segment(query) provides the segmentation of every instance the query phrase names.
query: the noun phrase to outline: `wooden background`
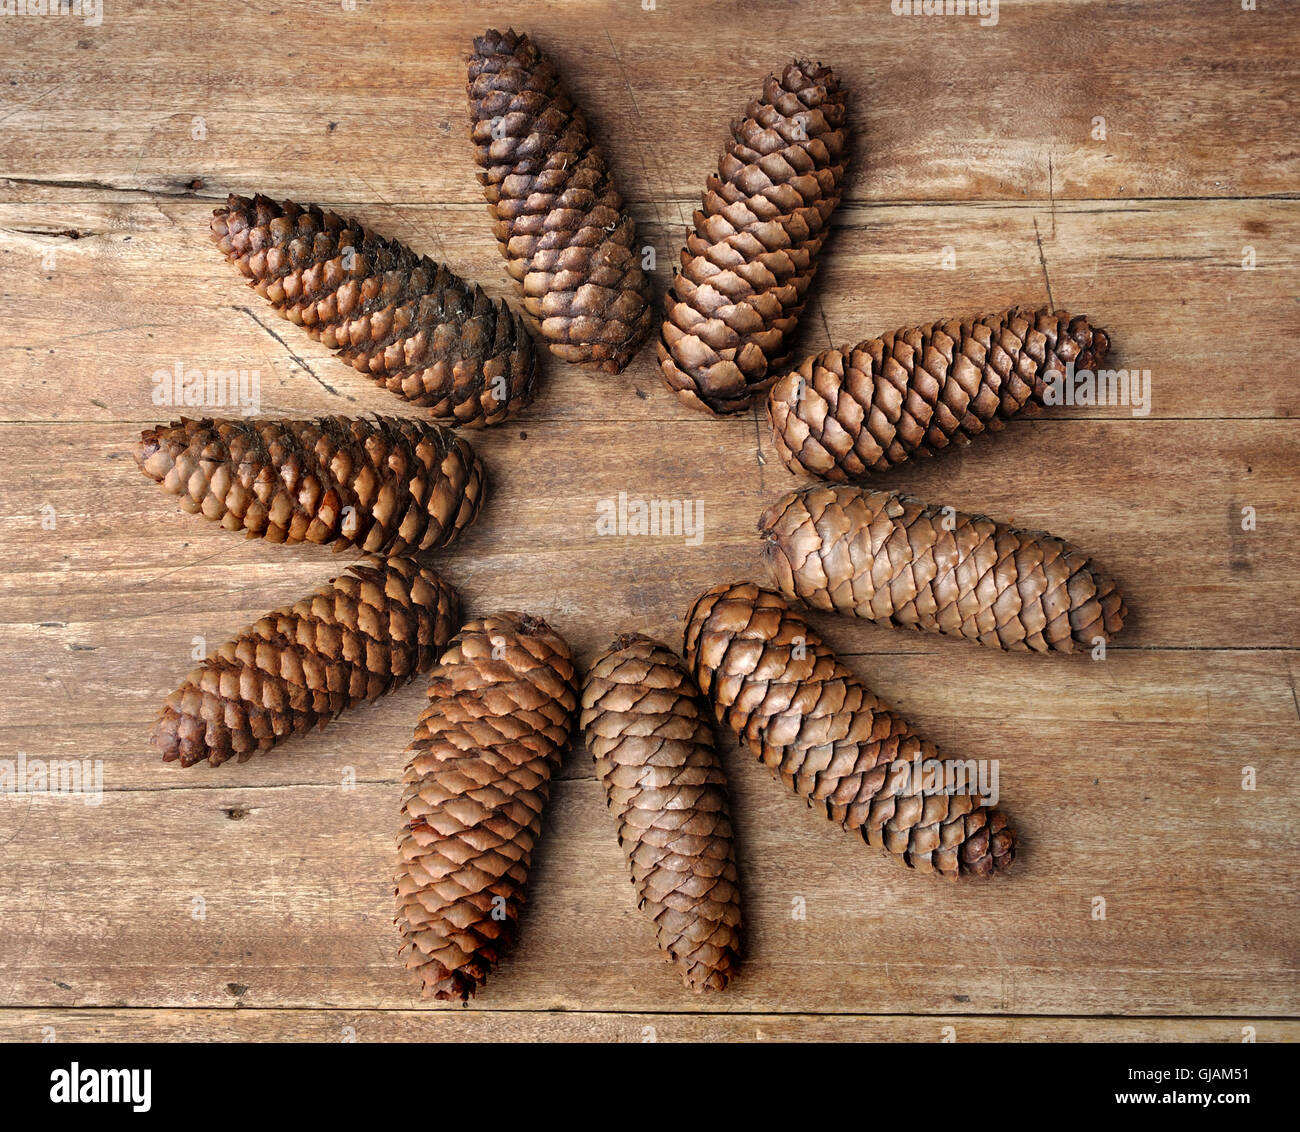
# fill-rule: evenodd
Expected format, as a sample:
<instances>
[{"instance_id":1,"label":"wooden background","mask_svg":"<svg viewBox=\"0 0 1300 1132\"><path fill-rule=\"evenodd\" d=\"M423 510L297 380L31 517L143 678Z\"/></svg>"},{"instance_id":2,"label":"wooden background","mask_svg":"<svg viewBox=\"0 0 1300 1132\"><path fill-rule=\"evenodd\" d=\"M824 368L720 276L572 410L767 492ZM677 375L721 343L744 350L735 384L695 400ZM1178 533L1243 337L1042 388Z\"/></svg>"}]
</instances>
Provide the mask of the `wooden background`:
<instances>
[{"instance_id":1,"label":"wooden background","mask_svg":"<svg viewBox=\"0 0 1300 1132\"><path fill-rule=\"evenodd\" d=\"M525 3L105 3L100 27L72 17L0 17L0 587L0 757L103 759L103 804L64 797L0 797L0 1038L600 1039L1296 1039L1297 1023L1298 490L1300 183L1294 108L1300 27L1294 2L1002 2L994 28L970 18L894 17L888 3ZM519 947L467 1009L422 1004L395 958L389 874L404 749L424 696L418 684L245 766L164 768L146 743L154 710L187 669L196 635L212 646L269 608L303 594L343 565L331 552L248 542L185 514L139 474L128 453L141 426L172 415L149 400L158 368L257 368L265 415L409 410L267 309L208 244L206 217L228 191L260 191L341 208L503 295L508 283L479 194L467 138L464 61L471 36L489 23L528 30L557 58L600 133L666 286L692 208L729 125L769 71L801 52L833 65L852 90L856 158L799 344L812 350L935 317L1047 301L1086 312L1113 334L1116 364L1151 370L1153 409L1064 408L969 450L888 476L890 486L1070 537L1122 580L1134 616L1106 660L1012 655L823 616L815 624L863 677L952 755L1000 760L1002 801L1024 838L1016 874L1000 883L951 886L908 873L790 798L747 756L726 745L745 886L748 962L724 995L693 998L652 947L585 750L571 750L553 795ZM707 585L760 574L754 519L791 486L758 414L716 421L680 406L661 385L650 347L617 379L547 362L543 393L517 422L472 436L490 466L492 495L477 526L438 561L475 615L512 606L545 615L587 661L619 631L644 630L678 645L686 606ZM597 536L597 505L617 495L702 500L704 541Z\"/></svg>"}]
</instances>

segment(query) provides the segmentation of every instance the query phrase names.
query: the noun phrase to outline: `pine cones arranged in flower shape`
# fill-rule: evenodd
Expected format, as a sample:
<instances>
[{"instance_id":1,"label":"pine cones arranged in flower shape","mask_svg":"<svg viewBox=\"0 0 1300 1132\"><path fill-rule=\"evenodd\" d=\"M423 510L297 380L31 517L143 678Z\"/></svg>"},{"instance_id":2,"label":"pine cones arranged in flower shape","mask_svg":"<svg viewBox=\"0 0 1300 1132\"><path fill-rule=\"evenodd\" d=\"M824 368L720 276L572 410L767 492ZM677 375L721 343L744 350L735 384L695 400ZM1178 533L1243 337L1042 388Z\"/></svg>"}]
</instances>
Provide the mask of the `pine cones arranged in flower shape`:
<instances>
[{"instance_id":1,"label":"pine cones arranged in flower shape","mask_svg":"<svg viewBox=\"0 0 1300 1132\"><path fill-rule=\"evenodd\" d=\"M724 773L716 753L705 706L679 658L663 645L639 634L620 637L590 667L582 691L582 726L610 807L619 823L618 840L626 853L642 910L655 923L660 949L677 964L686 985L696 991L725 988L740 952L739 886Z\"/></svg>"},{"instance_id":2,"label":"pine cones arranged in flower shape","mask_svg":"<svg viewBox=\"0 0 1300 1132\"><path fill-rule=\"evenodd\" d=\"M215 210L210 229L218 247L283 317L301 326L349 364L444 423L476 428L501 422L532 401L538 360L522 319L503 300L495 302L447 268L334 213L288 201L277 204L261 194L251 199L231 194L225 207Z\"/></svg>"},{"instance_id":3,"label":"pine cones arranged in flower shape","mask_svg":"<svg viewBox=\"0 0 1300 1132\"><path fill-rule=\"evenodd\" d=\"M570 740L577 700L577 683L569 647L543 620L507 611L463 626L431 674L428 703L407 752L396 882L397 920L407 966L421 982L425 993L439 999L470 998L512 943L552 777Z\"/></svg>"},{"instance_id":4,"label":"pine cones arranged in flower shape","mask_svg":"<svg viewBox=\"0 0 1300 1132\"><path fill-rule=\"evenodd\" d=\"M188 766L205 760L215 767L233 757L241 762L293 735L324 726L341 711L360 702L377 698L430 668L459 625L459 601L454 589L435 573L408 558L364 559L296 603L270 612L210 654L168 698L154 726L153 740L166 761Z\"/></svg>"},{"instance_id":5,"label":"pine cones arranged in flower shape","mask_svg":"<svg viewBox=\"0 0 1300 1132\"><path fill-rule=\"evenodd\" d=\"M745 118L735 124L716 173L710 176L665 307L658 353L664 380L687 404L717 413L739 412L767 392L789 350L789 341L803 308L832 213L839 201L847 156L846 95L830 68L800 60L787 65L781 77L768 76L762 96L749 104Z\"/></svg>"},{"instance_id":6,"label":"pine cones arranged in flower shape","mask_svg":"<svg viewBox=\"0 0 1300 1132\"><path fill-rule=\"evenodd\" d=\"M446 546L477 517L484 493L484 466L466 441L433 423L401 418L328 417L313 421L258 419L186 419L145 430L133 453L141 470L170 493L181 497L182 508L235 529L279 543L334 543L337 550L355 545L371 553L394 554Z\"/></svg>"},{"instance_id":7,"label":"pine cones arranged in flower shape","mask_svg":"<svg viewBox=\"0 0 1300 1132\"><path fill-rule=\"evenodd\" d=\"M870 692L778 594L749 583L717 586L700 596L688 612L684 653L702 691L712 700L719 721L731 727L751 751L792 791L824 806L827 817L917 869L952 877L963 875L988 876L1008 868L1015 856L1015 838L1002 812L984 806L932 744L919 739L904 720ZM936 759L942 778L927 785L921 767Z\"/></svg>"},{"instance_id":8,"label":"pine cones arranged in flower shape","mask_svg":"<svg viewBox=\"0 0 1300 1132\"><path fill-rule=\"evenodd\" d=\"M652 318L650 279L642 268L634 222L625 211L601 146L591 139L585 116L568 95L552 62L524 35L492 30L475 39L468 71L468 91L479 176L509 272L521 287L525 309L538 325L553 354L568 362L591 363L610 373L620 373L650 332Z\"/></svg>"},{"instance_id":9,"label":"pine cones arranged in flower shape","mask_svg":"<svg viewBox=\"0 0 1300 1132\"><path fill-rule=\"evenodd\" d=\"M974 319L947 319L813 355L773 385L766 404L778 451L789 470L836 482L890 469L914 456L928 456L944 448L1002 428L1005 418L1039 407L1050 385L1064 376L1070 363L1077 369L1093 368L1106 357L1111 339L1084 317L1045 307L1038 310L1018 308Z\"/></svg>"},{"instance_id":10,"label":"pine cones arranged in flower shape","mask_svg":"<svg viewBox=\"0 0 1300 1132\"><path fill-rule=\"evenodd\" d=\"M1100 641L1108 643L1121 630L1127 610L1117 585L1072 545L1043 532L1020 530L988 518L925 504L907 496L852 487L818 485L787 494L763 513L758 527L765 540L764 555L780 592L818 609L847 613L878 622L959 636L1005 650L1088 652Z\"/></svg>"}]
</instances>

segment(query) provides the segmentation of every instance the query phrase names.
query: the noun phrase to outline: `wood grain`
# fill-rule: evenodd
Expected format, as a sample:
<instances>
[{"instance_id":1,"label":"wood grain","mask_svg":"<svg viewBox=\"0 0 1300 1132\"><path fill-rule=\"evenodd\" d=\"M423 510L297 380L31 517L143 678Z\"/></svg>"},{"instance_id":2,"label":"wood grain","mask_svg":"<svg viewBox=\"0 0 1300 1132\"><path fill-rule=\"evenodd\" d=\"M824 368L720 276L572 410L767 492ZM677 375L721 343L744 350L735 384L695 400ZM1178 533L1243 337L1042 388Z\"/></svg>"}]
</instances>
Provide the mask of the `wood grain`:
<instances>
[{"instance_id":1,"label":"wood grain","mask_svg":"<svg viewBox=\"0 0 1300 1132\"><path fill-rule=\"evenodd\" d=\"M1297 1040L1296 761L1300 753L1300 395L1295 378L1300 325L1300 175L1288 98L1300 74L1300 33L1281 5L1002 0L996 28L963 18L893 17L888 4L682 4L679 0L471 5L342 5L106 6L104 23L5 17L0 60L0 607L0 758L101 760L103 798L0 795L0 1040L62 1040L940 1040L951 1025L958 1041L1147 1040ZM466 1010L422 1005L396 960L389 877L403 750L424 699L419 682L241 767L165 769L146 745L152 713L201 650L337 572L352 556L240 539L184 513L137 472L128 452L142 425L186 411L152 400L156 370L257 370L264 415L412 411L270 311L209 245L206 219L228 191L262 191L337 208L509 296L465 140L464 53L485 21L530 30L556 57L603 135L663 288L726 128L771 68L798 52L832 63L854 90L855 164L796 347L807 351L943 316L1046 301L1088 314L1114 337L1116 366L1150 370L1150 413L1122 405L1058 409L994 438L882 478L884 485L1070 538L1119 579L1134 613L1105 659L1017 656L832 617L811 620L870 685L952 755L998 761L1001 801L1024 839L1015 874L989 886L932 884L835 829L726 741L745 891L746 965L725 995L693 998L654 951L585 750L569 751L546 823L519 947ZM712 421L669 396L647 348L618 379L546 361L539 400L510 425L470 435L490 467L490 496L479 524L433 561L462 592L471 616L514 606L545 615L587 661L619 631L644 630L678 646L686 606L707 585L762 574L754 524L764 505L801 483L781 466L760 413ZM617 495L700 502L702 538L601 536L596 512Z\"/></svg>"}]
</instances>

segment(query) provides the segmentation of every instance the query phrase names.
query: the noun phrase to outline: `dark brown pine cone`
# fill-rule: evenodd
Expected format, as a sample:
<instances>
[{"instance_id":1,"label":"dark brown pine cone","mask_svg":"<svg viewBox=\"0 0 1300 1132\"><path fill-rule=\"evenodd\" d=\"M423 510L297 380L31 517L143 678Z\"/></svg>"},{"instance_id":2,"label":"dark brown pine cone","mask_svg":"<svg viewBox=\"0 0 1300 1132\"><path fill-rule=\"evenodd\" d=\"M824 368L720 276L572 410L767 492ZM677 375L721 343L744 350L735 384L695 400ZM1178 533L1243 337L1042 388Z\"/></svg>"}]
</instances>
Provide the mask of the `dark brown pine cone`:
<instances>
[{"instance_id":1,"label":"dark brown pine cone","mask_svg":"<svg viewBox=\"0 0 1300 1132\"><path fill-rule=\"evenodd\" d=\"M571 101L553 63L524 35L492 30L475 39L468 71L468 90L479 175L509 272L521 287L525 309L536 321L553 354L568 362L591 363L610 373L621 372L648 335L652 319L650 278L642 268L634 221L624 208L601 146L591 139L584 113Z\"/></svg>"},{"instance_id":2,"label":"dark brown pine cone","mask_svg":"<svg viewBox=\"0 0 1300 1132\"><path fill-rule=\"evenodd\" d=\"M260 194L252 199L231 194L225 207L215 210L210 229L216 245L283 317L299 325L351 365L410 402L427 408L443 424L476 427L502 422L533 399L537 367L536 350L521 318L503 301L495 301L445 267L334 213L289 201L279 204Z\"/></svg>"}]
</instances>

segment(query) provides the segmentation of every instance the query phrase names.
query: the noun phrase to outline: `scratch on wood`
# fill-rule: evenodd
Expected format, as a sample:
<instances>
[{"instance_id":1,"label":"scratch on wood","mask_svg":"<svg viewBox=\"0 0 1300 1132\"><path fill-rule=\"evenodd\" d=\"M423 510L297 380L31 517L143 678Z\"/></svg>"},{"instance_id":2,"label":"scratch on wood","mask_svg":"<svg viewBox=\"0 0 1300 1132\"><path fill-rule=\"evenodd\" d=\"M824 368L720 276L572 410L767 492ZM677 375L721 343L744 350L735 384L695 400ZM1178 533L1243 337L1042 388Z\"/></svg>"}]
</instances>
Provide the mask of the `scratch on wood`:
<instances>
[{"instance_id":1,"label":"scratch on wood","mask_svg":"<svg viewBox=\"0 0 1300 1132\"><path fill-rule=\"evenodd\" d=\"M283 339L268 325L260 320L248 306L241 306L234 308L243 312L269 335L283 347L296 364L308 372L317 383L328 392L336 396L345 396L318 376L306 361L293 351ZM346 394L346 400L355 401L354 397Z\"/></svg>"},{"instance_id":2,"label":"scratch on wood","mask_svg":"<svg viewBox=\"0 0 1300 1132\"><path fill-rule=\"evenodd\" d=\"M1055 310L1055 303L1052 295L1048 270L1042 245L1041 236L1039 231L1036 216L1033 220L1036 239L1048 297L1049 305Z\"/></svg>"},{"instance_id":3,"label":"scratch on wood","mask_svg":"<svg viewBox=\"0 0 1300 1132\"><path fill-rule=\"evenodd\" d=\"M1049 182L1049 198L1052 222L1052 238L1056 239L1056 212L1054 192L1054 182L1053 159L1049 153L1048 160Z\"/></svg>"},{"instance_id":4,"label":"scratch on wood","mask_svg":"<svg viewBox=\"0 0 1300 1132\"><path fill-rule=\"evenodd\" d=\"M624 65L610 34L607 27L604 32L628 92L633 107L637 122L642 123L642 115ZM666 236L666 230L660 210L657 198L651 192L650 200L655 210L656 220ZM647 182L646 189L650 191L650 176L644 150L638 145L638 153ZM664 163L659 162L661 169Z\"/></svg>"}]
</instances>

